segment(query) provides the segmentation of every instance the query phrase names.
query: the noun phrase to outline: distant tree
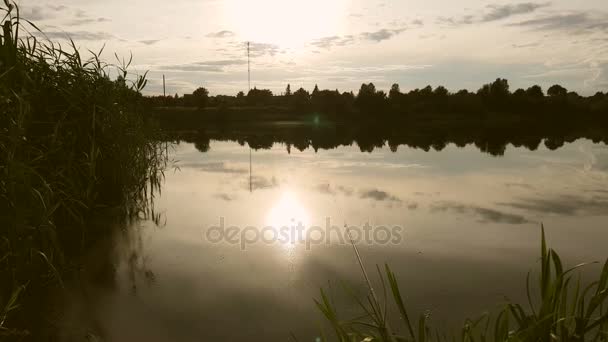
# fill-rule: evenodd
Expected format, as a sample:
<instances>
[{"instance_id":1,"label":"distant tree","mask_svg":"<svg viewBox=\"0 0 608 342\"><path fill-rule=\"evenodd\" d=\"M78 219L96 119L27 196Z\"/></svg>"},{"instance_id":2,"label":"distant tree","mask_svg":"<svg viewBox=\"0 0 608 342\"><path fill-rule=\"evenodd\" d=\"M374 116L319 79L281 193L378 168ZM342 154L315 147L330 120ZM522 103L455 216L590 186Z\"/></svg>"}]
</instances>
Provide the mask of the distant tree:
<instances>
[{"instance_id":1,"label":"distant tree","mask_svg":"<svg viewBox=\"0 0 608 342\"><path fill-rule=\"evenodd\" d=\"M298 109L305 109L309 104L310 100L310 96L309 92L302 88L300 88L294 92L291 98L291 102L294 107Z\"/></svg>"},{"instance_id":2,"label":"distant tree","mask_svg":"<svg viewBox=\"0 0 608 342\"><path fill-rule=\"evenodd\" d=\"M476 93L481 97L485 104L495 109L505 109L504 107L507 101L510 94L508 81L505 79L497 78L495 81L489 84L486 84Z\"/></svg>"},{"instance_id":3,"label":"distant tree","mask_svg":"<svg viewBox=\"0 0 608 342\"><path fill-rule=\"evenodd\" d=\"M236 96L237 99L241 99L245 97L245 95L243 91L239 91Z\"/></svg>"},{"instance_id":4,"label":"distant tree","mask_svg":"<svg viewBox=\"0 0 608 342\"><path fill-rule=\"evenodd\" d=\"M441 86L438 86L433 92L436 96L444 98L448 96L448 91L445 87Z\"/></svg>"},{"instance_id":5,"label":"distant tree","mask_svg":"<svg viewBox=\"0 0 608 342\"><path fill-rule=\"evenodd\" d=\"M508 80L506 79L497 78L490 86L490 93L492 97L497 98L506 98L509 94L510 96Z\"/></svg>"},{"instance_id":6,"label":"distant tree","mask_svg":"<svg viewBox=\"0 0 608 342\"><path fill-rule=\"evenodd\" d=\"M252 89L248 92L247 97L247 102L252 105L269 105L272 100L273 95L271 91L267 89L258 89L254 87L254 89Z\"/></svg>"},{"instance_id":7,"label":"distant tree","mask_svg":"<svg viewBox=\"0 0 608 342\"><path fill-rule=\"evenodd\" d=\"M370 84L362 84L358 94L356 98L360 98L372 96L376 94L376 88L374 84L372 83L368 83Z\"/></svg>"},{"instance_id":8,"label":"distant tree","mask_svg":"<svg viewBox=\"0 0 608 342\"><path fill-rule=\"evenodd\" d=\"M192 95L194 100L195 105L199 108L204 108L207 106L209 99L209 93L207 89L203 87L200 87L194 91Z\"/></svg>"},{"instance_id":9,"label":"distant tree","mask_svg":"<svg viewBox=\"0 0 608 342\"><path fill-rule=\"evenodd\" d=\"M386 95L383 91L377 91L375 86L372 82L368 84L362 84L358 94L355 101L356 106L360 109L364 111L370 112L375 111L382 111L384 106L384 102Z\"/></svg>"},{"instance_id":10,"label":"distant tree","mask_svg":"<svg viewBox=\"0 0 608 342\"><path fill-rule=\"evenodd\" d=\"M288 84L285 91L285 96L291 96L292 94L290 84Z\"/></svg>"},{"instance_id":11,"label":"distant tree","mask_svg":"<svg viewBox=\"0 0 608 342\"><path fill-rule=\"evenodd\" d=\"M552 97L565 97L567 94L568 93L567 89L557 84L552 86L548 89L547 94Z\"/></svg>"},{"instance_id":12,"label":"distant tree","mask_svg":"<svg viewBox=\"0 0 608 342\"><path fill-rule=\"evenodd\" d=\"M544 94L542 88L538 85L534 85L526 90L526 95L530 98L535 99L539 99L544 97Z\"/></svg>"},{"instance_id":13,"label":"distant tree","mask_svg":"<svg viewBox=\"0 0 608 342\"><path fill-rule=\"evenodd\" d=\"M513 93L514 98L515 97L518 98L522 98L526 96L526 91L524 89L520 88Z\"/></svg>"},{"instance_id":14,"label":"distant tree","mask_svg":"<svg viewBox=\"0 0 608 342\"><path fill-rule=\"evenodd\" d=\"M396 83L392 85L390 90L389 93L389 99L394 100L398 99L400 95L402 95L399 84L396 84Z\"/></svg>"},{"instance_id":15,"label":"distant tree","mask_svg":"<svg viewBox=\"0 0 608 342\"><path fill-rule=\"evenodd\" d=\"M432 102L429 104L430 108L429 109L441 110L442 111L446 109L448 97L449 97L449 93L447 89L443 86L438 86L433 92L434 97Z\"/></svg>"},{"instance_id":16,"label":"distant tree","mask_svg":"<svg viewBox=\"0 0 608 342\"><path fill-rule=\"evenodd\" d=\"M419 94L424 97L430 97L433 93L433 89L431 85L427 85L427 86L419 91Z\"/></svg>"}]
</instances>

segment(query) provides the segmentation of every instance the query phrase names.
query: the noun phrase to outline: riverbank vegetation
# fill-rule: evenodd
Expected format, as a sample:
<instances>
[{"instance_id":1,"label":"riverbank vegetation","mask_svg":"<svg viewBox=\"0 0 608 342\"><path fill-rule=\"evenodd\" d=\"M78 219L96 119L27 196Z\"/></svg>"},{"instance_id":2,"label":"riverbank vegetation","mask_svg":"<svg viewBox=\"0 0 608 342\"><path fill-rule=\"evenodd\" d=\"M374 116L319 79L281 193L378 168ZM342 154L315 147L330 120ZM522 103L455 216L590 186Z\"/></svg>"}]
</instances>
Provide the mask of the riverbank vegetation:
<instances>
[{"instance_id":1,"label":"riverbank vegetation","mask_svg":"<svg viewBox=\"0 0 608 342\"><path fill-rule=\"evenodd\" d=\"M582 138L598 141L608 142L608 95L600 92L591 97L583 97L558 85L552 86L546 95L539 86L511 92L507 79L498 79L474 92L463 90L452 94L444 87L417 89L405 93L395 84L387 94L371 84L363 84L357 94L315 88L311 94L302 88L292 93L289 86L283 95L275 96L268 90L252 89L247 95L240 93L236 96L209 96L207 91L201 88L191 95L182 97L146 97L144 101L162 129L188 141L205 139L230 140L249 143L253 148L269 148L275 142L285 143L289 152L292 146L301 150L309 147L326 149L344 145L357 144L362 151L370 152L375 148L387 145L394 151L401 145L428 150L442 150L449 142L461 147L471 144L493 155L503 155L508 144L535 149L543 142L550 149L558 148L567 142Z\"/></svg>"},{"instance_id":2,"label":"riverbank vegetation","mask_svg":"<svg viewBox=\"0 0 608 342\"><path fill-rule=\"evenodd\" d=\"M119 217L123 219L147 215L154 191L158 190L166 163L166 152L153 126L143 115L141 90L147 85L145 75L132 77L127 72L130 61L121 59L115 66L101 60L102 50L83 57L73 42L67 47L47 41L33 23L20 19L18 5L5 0L0 9L3 17L0 38L0 335L4 338L30 335L37 322L34 314L44 310L36 295L46 288L62 285L62 278L69 270L77 270L72 263L98 234L103 234L111 224L94 224L98 217Z\"/></svg>"},{"instance_id":3,"label":"riverbank vegetation","mask_svg":"<svg viewBox=\"0 0 608 342\"><path fill-rule=\"evenodd\" d=\"M275 95L268 89L251 89L247 94L240 92L235 96L222 95L210 96L205 88L199 88L191 94L170 96L151 96L144 99L150 107L180 108L192 108L218 110L226 110L232 108L244 109L251 117L255 117L256 110L260 114L269 109L283 112L294 118L313 112L320 113L337 120L377 120L394 116L398 117L423 115L429 113L442 113L463 114L474 116L486 113L500 113L504 116L524 114L541 117L546 113L555 119L563 115L601 117L605 120L608 113L608 93L598 92L592 96L582 96L557 84L552 86L545 91L537 85L525 89L518 89L512 92L507 79L498 78L493 82L481 86L477 91L461 90L452 92L440 85L434 88L430 85L423 88L402 92L398 84L393 84L388 92L379 89L372 83L363 83L357 93L326 89L321 91L316 85L312 93L302 88L292 92L290 84L281 95Z\"/></svg>"},{"instance_id":4,"label":"riverbank vegetation","mask_svg":"<svg viewBox=\"0 0 608 342\"><path fill-rule=\"evenodd\" d=\"M464 342L483 341L492 341L496 342L513 341L531 342L546 341L580 342L587 341L608 341L608 260L604 264L596 281L584 285L575 273L587 264L577 265L566 269L557 252L547 247L544 231L542 229L540 268L538 282L533 282L530 272L524 285L528 300L527 304L506 303L503 310L494 315L487 313L476 319L466 319L459 332L453 335L431 328L429 316L426 312L414 317L408 312L405 296L397 277L386 264L383 273L378 266L377 270L381 285L381 293L376 293L370 283L361 258L358 258L368 285L368 295L362 299L353 295L353 300L360 306L360 315L345 319L340 316L337 309L322 288L320 300L315 300L316 305L333 330L333 335L322 333L322 340L355 341L409 341L414 342L437 341L460 341ZM389 313L397 313L398 319L390 317Z\"/></svg>"}]
</instances>

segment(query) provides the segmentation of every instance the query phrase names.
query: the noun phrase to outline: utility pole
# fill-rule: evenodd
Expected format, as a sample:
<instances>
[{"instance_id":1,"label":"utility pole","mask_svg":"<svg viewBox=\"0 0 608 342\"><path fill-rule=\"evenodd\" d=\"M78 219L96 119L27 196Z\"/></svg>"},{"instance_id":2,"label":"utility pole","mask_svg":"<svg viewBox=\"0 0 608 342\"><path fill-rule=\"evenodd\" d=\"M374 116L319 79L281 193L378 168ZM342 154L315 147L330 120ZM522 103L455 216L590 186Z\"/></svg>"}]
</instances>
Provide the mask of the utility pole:
<instances>
[{"instance_id":1,"label":"utility pole","mask_svg":"<svg viewBox=\"0 0 608 342\"><path fill-rule=\"evenodd\" d=\"M248 87L249 91L251 91L250 62L250 43L248 40L247 44L247 48L248 74ZM252 150L250 145L250 177L249 181L250 189L250 193L252 193Z\"/></svg>"},{"instance_id":2,"label":"utility pole","mask_svg":"<svg viewBox=\"0 0 608 342\"><path fill-rule=\"evenodd\" d=\"M163 96L166 97L166 91L165 80L165 76L163 73Z\"/></svg>"},{"instance_id":3,"label":"utility pole","mask_svg":"<svg viewBox=\"0 0 608 342\"><path fill-rule=\"evenodd\" d=\"M247 42L247 48L248 66L248 87L250 91L251 89L251 85L250 68L250 42Z\"/></svg>"},{"instance_id":4,"label":"utility pole","mask_svg":"<svg viewBox=\"0 0 608 342\"><path fill-rule=\"evenodd\" d=\"M250 174L249 181L250 189L250 193L252 193L252 151L250 146Z\"/></svg>"}]
</instances>

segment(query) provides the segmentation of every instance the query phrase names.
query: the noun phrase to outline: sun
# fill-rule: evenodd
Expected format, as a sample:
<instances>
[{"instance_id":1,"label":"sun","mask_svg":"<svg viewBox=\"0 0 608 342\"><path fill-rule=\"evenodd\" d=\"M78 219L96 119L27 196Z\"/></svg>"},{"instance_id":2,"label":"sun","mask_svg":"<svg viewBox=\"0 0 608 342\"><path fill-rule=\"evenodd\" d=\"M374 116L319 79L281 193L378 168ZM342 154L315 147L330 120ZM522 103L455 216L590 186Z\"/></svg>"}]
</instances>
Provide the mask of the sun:
<instances>
[{"instance_id":1,"label":"sun","mask_svg":"<svg viewBox=\"0 0 608 342\"><path fill-rule=\"evenodd\" d=\"M276 44L285 47L292 47L301 46L312 40L323 37L338 35L344 30L347 15L348 5L351 0L225 0L223 8L223 18L227 28L236 32L244 39L252 42Z\"/></svg>"}]
</instances>

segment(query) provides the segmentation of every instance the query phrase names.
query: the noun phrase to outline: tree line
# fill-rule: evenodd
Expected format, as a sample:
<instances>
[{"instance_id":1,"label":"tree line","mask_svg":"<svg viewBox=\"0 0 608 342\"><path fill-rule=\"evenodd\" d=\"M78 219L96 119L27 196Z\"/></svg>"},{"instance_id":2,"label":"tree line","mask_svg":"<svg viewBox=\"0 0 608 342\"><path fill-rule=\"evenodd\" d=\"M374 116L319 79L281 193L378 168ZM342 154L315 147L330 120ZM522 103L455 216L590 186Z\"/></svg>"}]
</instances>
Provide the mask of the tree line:
<instances>
[{"instance_id":1,"label":"tree line","mask_svg":"<svg viewBox=\"0 0 608 342\"><path fill-rule=\"evenodd\" d=\"M195 107L201 109L210 108L267 107L280 107L295 113L307 113L314 111L329 115L365 113L381 113L394 114L436 112L469 113L500 112L539 112L564 113L568 112L587 113L608 113L608 93L598 92L592 96L585 97L556 84L545 91L537 85L511 92L508 80L499 78L493 82L483 85L478 91L472 92L465 89L453 93L443 86L434 88L430 85L421 89L415 89L403 93L398 84L393 84L389 91L378 90L373 83L362 84L358 92L341 92L337 90L320 90L316 85L312 92L302 88L292 91L289 83L283 93L276 95L269 90L253 88L245 94L242 90L235 96L220 95L210 96L207 89L200 87L191 94L170 96L152 96L146 98L147 103L154 107Z\"/></svg>"}]
</instances>

